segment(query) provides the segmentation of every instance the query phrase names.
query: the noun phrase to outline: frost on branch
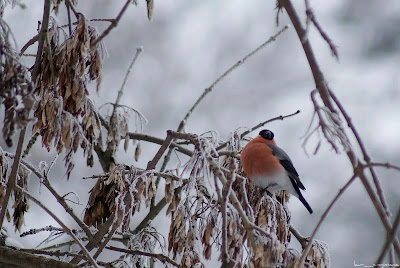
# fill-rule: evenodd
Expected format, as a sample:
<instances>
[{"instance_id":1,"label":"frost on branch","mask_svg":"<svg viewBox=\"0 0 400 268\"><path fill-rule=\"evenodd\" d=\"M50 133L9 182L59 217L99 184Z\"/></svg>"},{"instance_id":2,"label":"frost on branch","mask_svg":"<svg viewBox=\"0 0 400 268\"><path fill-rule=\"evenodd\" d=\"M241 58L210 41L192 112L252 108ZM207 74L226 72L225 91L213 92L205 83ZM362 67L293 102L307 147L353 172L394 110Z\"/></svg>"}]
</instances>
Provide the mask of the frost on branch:
<instances>
[{"instance_id":1,"label":"frost on branch","mask_svg":"<svg viewBox=\"0 0 400 268\"><path fill-rule=\"evenodd\" d=\"M179 133L175 135L192 143L195 147L192 157L186 164L181 177L188 176L188 180L177 181L167 180L165 189L168 206L167 213L171 215L168 250L172 252L174 258L181 258L181 265L185 267L196 265L203 266L201 255L206 260L212 258L212 248L219 252L219 260L226 264L232 264L236 266L263 267L293 267L300 257L288 248L291 237L290 228L290 213L287 206L289 195L284 191L276 194L276 199L266 195L262 195L258 188L248 184L240 166L238 168L238 156L241 149L241 140L240 135L234 133L227 146L228 152L222 155L214 149L220 142L212 137L200 137L196 135ZM327 253L316 247L310 261L312 267L329 267L329 263L324 259ZM252 225L260 228L266 232L255 229Z\"/></svg>"},{"instance_id":2,"label":"frost on branch","mask_svg":"<svg viewBox=\"0 0 400 268\"><path fill-rule=\"evenodd\" d=\"M304 262L312 267L321 268L330 267L330 260L329 249L327 244L323 242L318 240L314 240L311 248Z\"/></svg>"},{"instance_id":3,"label":"frost on branch","mask_svg":"<svg viewBox=\"0 0 400 268\"><path fill-rule=\"evenodd\" d=\"M100 176L94 187L91 191L87 207L85 211L84 222L88 225L98 228L114 213L116 213L117 205L125 206L125 215L121 226L122 230L127 230L130 222L130 217L134 215L140 209L142 200L144 199L146 207L149 206L150 202L156 191L154 176L150 173L145 173L133 167L128 169L125 165L119 165L111 172Z\"/></svg>"},{"instance_id":4,"label":"frost on branch","mask_svg":"<svg viewBox=\"0 0 400 268\"><path fill-rule=\"evenodd\" d=\"M56 21L52 18L48 32L42 59L35 92L38 100L34 108L34 114L37 120L33 127L33 132L39 131L42 138L42 144L49 150L53 145L59 153L65 148L67 154L66 159L68 177L73 167L72 154L80 146L84 149L89 165L93 164L92 152L94 143L99 139L100 131L100 121L91 101L87 97L89 93L87 89L87 83L96 79L98 91L101 80L101 73L103 49L101 45L91 46L98 36L96 30L90 26L84 16L80 14L77 26L69 37L58 27Z\"/></svg>"}]
</instances>

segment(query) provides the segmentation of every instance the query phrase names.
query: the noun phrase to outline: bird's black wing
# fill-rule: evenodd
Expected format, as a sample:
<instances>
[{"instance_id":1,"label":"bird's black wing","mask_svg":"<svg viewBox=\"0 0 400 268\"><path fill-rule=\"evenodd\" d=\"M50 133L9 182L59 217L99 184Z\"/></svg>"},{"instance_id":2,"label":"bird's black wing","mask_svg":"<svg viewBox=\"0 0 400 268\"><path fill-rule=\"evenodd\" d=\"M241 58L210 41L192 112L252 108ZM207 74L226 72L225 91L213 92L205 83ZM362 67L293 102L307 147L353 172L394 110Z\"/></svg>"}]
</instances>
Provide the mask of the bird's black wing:
<instances>
[{"instance_id":1,"label":"bird's black wing","mask_svg":"<svg viewBox=\"0 0 400 268\"><path fill-rule=\"evenodd\" d=\"M305 188L301 181L300 182L299 176L295 168L294 167L292 162L290 158L282 149L275 145L267 143L266 145L272 149L272 153L280 162L280 163L285 169L289 174L291 179L294 179L297 185L300 189L305 190Z\"/></svg>"}]
</instances>

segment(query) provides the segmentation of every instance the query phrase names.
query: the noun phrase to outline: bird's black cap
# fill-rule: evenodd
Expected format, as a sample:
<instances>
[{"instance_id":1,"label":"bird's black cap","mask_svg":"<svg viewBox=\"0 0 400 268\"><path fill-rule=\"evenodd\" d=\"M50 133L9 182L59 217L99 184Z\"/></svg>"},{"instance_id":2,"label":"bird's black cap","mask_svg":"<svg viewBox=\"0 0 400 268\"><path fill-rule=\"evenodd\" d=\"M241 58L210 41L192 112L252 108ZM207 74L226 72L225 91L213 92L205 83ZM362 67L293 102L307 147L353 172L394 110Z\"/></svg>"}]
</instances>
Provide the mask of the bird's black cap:
<instances>
[{"instance_id":1,"label":"bird's black cap","mask_svg":"<svg viewBox=\"0 0 400 268\"><path fill-rule=\"evenodd\" d=\"M259 134L262 137L268 140L272 140L274 137L274 133L272 131L265 129L263 130L261 130Z\"/></svg>"}]
</instances>

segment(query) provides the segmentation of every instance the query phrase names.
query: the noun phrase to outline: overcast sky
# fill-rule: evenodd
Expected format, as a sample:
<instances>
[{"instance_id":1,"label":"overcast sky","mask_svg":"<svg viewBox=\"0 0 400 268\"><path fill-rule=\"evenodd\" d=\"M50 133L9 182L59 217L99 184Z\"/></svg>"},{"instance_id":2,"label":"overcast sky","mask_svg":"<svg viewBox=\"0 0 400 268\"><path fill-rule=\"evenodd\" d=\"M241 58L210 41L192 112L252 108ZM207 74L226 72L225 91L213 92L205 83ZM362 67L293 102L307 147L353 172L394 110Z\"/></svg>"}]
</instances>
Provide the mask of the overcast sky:
<instances>
[{"instance_id":1,"label":"overcast sky","mask_svg":"<svg viewBox=\"0 0 400 268\"><path fill-rule=\"evenodd\" d=\"M130 6L120 23L104 40L108 53L104 61L103 81L99 95L93 89L90 93L98 106L115 99L123 78L137 47L143 46L144 51L138 60L127 85L122 102L142 112L150 122L143 132L163 138L167 129L176 129L181 119L201 93L231 66L274 34L289 22L285 12L280 14L280 25L276 27L275 1L206 0L200 1L176 0L156 0L152 22L147 21L145 0L138 0L138 6ZM345 154L336 155L325 141L317 155L311 155L318 140L312 138L307 146L310 158L303 152L302 139L312 117L313 109L309 94L314 87L310 69L293 26L275 41L228 76L200 104L187 123L186 131L198 134L211 130L217 130L225 140L229 133L240 127L249 127L273 117L301 110L300 114L287 120L274 122L267 127L275 132L277 142L291 157L307 189L305 196L315 212L310 216L297 199L291 199L289 206L292 212L292 224L305 236L309 235L331 200L353 174ZM309 36L317 58L329 84L351 116L374 160L400 164L400 140L398 136L400 128L400 77L399 72L400 52L400 2L395 0L380 1L366 0L348 0L310 1L318 20L338 48L340 60L333 59L327 45L315 30L311 29ZM330 246L332 267L352 267L353 261L372 265L384 241L383 227L362 185L357 180L332 210L316 237ZM4 19L10 24L20 49L37 31L37 22L42 17L42 1L25 0L26 10L19 7L5 9ZM72 189L80 195L80 202L86 204L89 190L93 182L80 180L80 176L101 173L100 165L91 170L79 165L81 158L80 153L74 157L77 165L68 183L63 176L63 156L60 156L53 174L58 189L67 193ZM90 18L111 18L117 15L125 1L79 1L77 9ZM397 212L400 203L399 173L380 169L378 172L392 212ZM143 167L159 147L143 143L143 155L137 164L133 159L133 152L118 153L118 161ZM38 219L37 209L27 214L25 231L33 226L42 227L50 221L47 216ZM55 154L41 149L38 141L30 159L37 165L40 159L51 160ZM46 196L46 191L41 191L36 179L31 179L32 192ZM28 246L36 245L37 239L26 238L20 241ZM304 19L303 1L296 1L296 6ZM57 21L62 25L66 22L62 7ZM104 22L94 22L100 32L108 25ZM85 206L75 206L80 212ZM77 190L73 188L78 184L83 186ZM34 53L36 46L27 51ZM25 59L28 65L32 59ZM0 145L5 148L3 140Z\"/></svg>"}]
</instances>

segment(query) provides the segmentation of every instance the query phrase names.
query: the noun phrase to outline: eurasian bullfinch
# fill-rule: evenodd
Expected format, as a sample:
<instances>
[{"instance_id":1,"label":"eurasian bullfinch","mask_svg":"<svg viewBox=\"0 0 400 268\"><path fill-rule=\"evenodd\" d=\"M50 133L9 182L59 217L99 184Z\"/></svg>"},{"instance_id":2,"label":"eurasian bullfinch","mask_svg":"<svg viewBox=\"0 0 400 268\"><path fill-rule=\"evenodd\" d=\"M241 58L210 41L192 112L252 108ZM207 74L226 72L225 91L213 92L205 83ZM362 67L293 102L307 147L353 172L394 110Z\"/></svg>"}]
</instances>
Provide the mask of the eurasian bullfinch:
<instances>
[{"instance_id":1,"label":"eurasian bullfinch","mask_svg":"<svg viewBox=\"0 0 400 268\"><path fill-rule=\"evenodd\" d=\"M300 189L305 190L304 186L300 180L297 172L289 156L280 148L279 148L274 140L274 135L272 131L268 130L262 130L257 137L251 140L244 148L241 153L241 160L244 171L251 183L271 193L272 194L280 190L285 190L299 199L311 214L313 212L310 206L304 198L300 190Z\"/></svg>"}]
</instances>

